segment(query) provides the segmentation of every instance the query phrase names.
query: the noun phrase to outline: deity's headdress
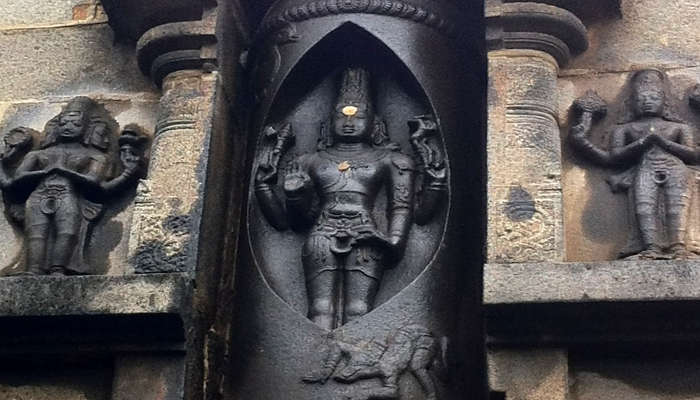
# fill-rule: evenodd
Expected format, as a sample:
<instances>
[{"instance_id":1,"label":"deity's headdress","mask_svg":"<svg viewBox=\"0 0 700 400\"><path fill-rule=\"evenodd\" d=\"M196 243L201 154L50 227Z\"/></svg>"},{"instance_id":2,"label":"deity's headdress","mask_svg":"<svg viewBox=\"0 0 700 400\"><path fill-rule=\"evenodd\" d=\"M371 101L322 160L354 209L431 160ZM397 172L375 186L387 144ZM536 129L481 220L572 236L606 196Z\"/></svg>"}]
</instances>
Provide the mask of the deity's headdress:
<instances>
[{"instance_id":1,"label":"deity's headdress","mask_svg":"<svg viewBox=\"0 0 700 400\"><path fill-rule=\"evenodd\" d=\"M367 70L360 68L348 68L343 73L339 95L337 101L337 105L341 107L352 106L369 111L372 107L370 88L370 76Z\"/></svg>"},{"instance_id":2,"label":"deity's headdress","mask_svg":"<svg viewBox=\"0 0 700 400\"><path fill-rule=\"evenodd\" d=\"M661 71L656 69L646 69L644 70L638 71L633 75L632 80L633 84L636 88L643 89L648 89L657 88L661 90L665 91L666 78L665 73Z\"/></svg>"},{"instance_id":3,"label":"deity's headdress","mask_svg":"<svg viewBox=\"0 0 700 400\"><path fill-rule=\"evenodd\" d=\"M44 138L41 144L42 148L49 147L56 143L58 136L58 130L60 118L67 113L80 113L84 124L85 133L83 139L85 145L92 146L97 148L104 152L108 151L111 146L115 142L112 138L118 130L118 124L102 105L87 97L83 96L79 96L70 100L68 104L63 108L60 114L50 120L46 125L44 131ZM95 143L92 137L97 129L106 130L104 143Z\"/></svg>"},{"instance_id":4,"label":"deity's headdress","mask_svg":"<svg viewBox=\"0 0 700 400\"><path fill-rule=\"evenodd\" d=\"M670 97L668 93L669 88L667 75L664 71L652 68L640 70L632 75L630 82L632 89L632 95L626 100L625 105L626 110L623 114L619 122L621 124L627 123L633 121L638 118L636 114L636 107L634 104L634 98L639 90L658 90L664 93L664 110L662 114L662 118L674 122L684 122L677 115L670 103Z\"/></svg>"}]
</instances>

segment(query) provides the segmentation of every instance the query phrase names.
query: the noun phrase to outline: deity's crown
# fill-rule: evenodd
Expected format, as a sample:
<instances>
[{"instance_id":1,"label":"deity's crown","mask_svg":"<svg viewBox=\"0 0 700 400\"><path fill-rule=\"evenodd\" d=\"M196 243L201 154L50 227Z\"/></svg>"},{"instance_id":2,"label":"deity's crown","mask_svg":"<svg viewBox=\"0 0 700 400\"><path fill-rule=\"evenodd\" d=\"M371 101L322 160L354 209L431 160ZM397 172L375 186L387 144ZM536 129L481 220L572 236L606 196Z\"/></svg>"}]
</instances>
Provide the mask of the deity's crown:
<instances>
[{"instance_id":1,"label":"deity's crown","mask_svg":"<svg viewBox=\"0 0 700 400\"><path fill-rule=\"evenodd\" d=\"M637 87L641 89L662 88L665 81L665 75L663 71L655 69L647 69L636 72L633 77L633 81Z\"/></svg>"},{"instance_id":2,"label":"deity's crown","mask_svg":"<svg viewBox=\"0 0 700 400\"><path fill-rule=\"evenodd\" d=\"M94 110L97 104L95 101L87 97L81 96L73 99L65 106L61 113L62 114L70 113L74 112L78 112L82 114L84 118L88 118L93 110Z\"/></svg>"},{"instance_id":3,"label":"deity's crown","mask_svg":"<svg viewBox=\"0 0 700 400\"><path fill-rule=\"evenodd\" d=\"M344 71L337 103L339 107L352 106L368 110L371 109L370 82L370 77L368 71L362 68L350 68Z\"/></svg>"}]
</instances>

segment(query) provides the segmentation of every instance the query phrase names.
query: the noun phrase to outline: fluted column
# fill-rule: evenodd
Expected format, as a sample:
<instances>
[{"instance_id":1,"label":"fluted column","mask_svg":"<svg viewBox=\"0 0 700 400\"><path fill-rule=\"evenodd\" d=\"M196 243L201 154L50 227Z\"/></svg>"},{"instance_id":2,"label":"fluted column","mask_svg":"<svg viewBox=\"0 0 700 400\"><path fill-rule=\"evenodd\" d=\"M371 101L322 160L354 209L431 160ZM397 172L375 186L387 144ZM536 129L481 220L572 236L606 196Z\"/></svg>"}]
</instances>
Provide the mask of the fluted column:
<instances>
[{"instance_id":1,"label":"fluted column","mask_svg":"<svg viewBox=\"0 0 700 400\"><path fill-rule=\"evenodd\" d=\"M561 175L562 169L560 137L557 119L557 79L559 68L568 62L571 56L587 49L586 29L582 22L571 12L555 6L531 2L502 3L495 1L487 3L487 21L489 87L487 152L488 162L488 234L487 256L489 263L511 263L553 261L565 261Z\"/></svg>"},{"instance_id":2,"label":"fluted column","mask_svg":"<svg viewBox=\"0 0 700 400\"><path fill-rule=\"evenodd\" d=\"M204 184L209 151L210 131L208 125L213 108L216 83L216 38L215 34L216 12L203 1L173 1L159 9L149 8L149 15L155 13L160 16L159 25L151 26L146 23L154 20L145 17L139 22L140 2L105 2L112 26L120 37L135 40L139 66L162 90L148 174L139 186L130 232L129 249L129 261L135 273L194 272L199 248L197 242L201 221ZM192 16L200 14L202 18L191 22Z\"/></svg>"}]
</instances>

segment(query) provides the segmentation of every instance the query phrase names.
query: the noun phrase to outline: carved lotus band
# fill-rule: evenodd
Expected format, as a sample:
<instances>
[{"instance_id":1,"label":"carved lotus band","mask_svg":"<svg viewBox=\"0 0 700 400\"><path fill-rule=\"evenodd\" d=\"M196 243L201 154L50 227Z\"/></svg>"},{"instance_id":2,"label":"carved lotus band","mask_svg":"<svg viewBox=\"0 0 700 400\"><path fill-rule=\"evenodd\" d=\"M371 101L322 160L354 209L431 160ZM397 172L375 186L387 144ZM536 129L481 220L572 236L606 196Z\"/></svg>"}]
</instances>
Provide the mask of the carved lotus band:
<instances>
[{"instance_id":1,"label":"carved lotus band","mask_svg":"<svg viewBox=\"0 0 700 400\"><path fill-rule=\"evenodd\" d=\"M416 4L418 2L390 0L318 0L314 1L308 1L296 5L287 3L281 7L275 8L266 15L259 34L264 35L282 28L290 23L334 15L357 13L374 14L394 17L408 20L426 25L448 36L454 36L458 33L457 23L446 19L449 11L437 9L438 5Z\"/></svg>"}]
</instances>

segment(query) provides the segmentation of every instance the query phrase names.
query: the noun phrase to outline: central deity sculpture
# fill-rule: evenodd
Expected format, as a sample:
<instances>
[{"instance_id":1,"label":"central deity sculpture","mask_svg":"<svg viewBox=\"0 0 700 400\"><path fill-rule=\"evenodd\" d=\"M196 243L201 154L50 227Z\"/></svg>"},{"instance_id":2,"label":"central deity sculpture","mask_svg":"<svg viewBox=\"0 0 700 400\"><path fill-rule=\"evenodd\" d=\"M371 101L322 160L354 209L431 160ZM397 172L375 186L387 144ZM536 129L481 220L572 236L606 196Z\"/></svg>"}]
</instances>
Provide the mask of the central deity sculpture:
<instances>
[{"instance_id":1,"label":"central deity sculpture","mask_svg":"<svg viewBox=\"0 0 700 400\"><path fill-rule=\"evenodd\" d=\"M278 131L268 127L266 137L271 142L260 154L255 179L255 192L263 213L275 228L284 229L288 224L296 230L309 230L302 252L302 259L306 280L308 303L308 317L320 327L331 330L368 313L372 309L385 269L395 265L402 257L414 219L414 208L419 202L415 217L419 223L427 222L438 207L446 190L446 171L443 157L433 141L428 140L437 130L436 124L427 117L419 117L409 122L412 129L411 142L421 161L423 176L420 201L414 201L416 170L412 158L402 153L398 144L391 142L383 121L376 116L370 93L370 77L365 69L354 68L344 71L340 92L330 118L330 129L322 129L317 152L294 157L289 164L283 184L285 202L280 201L275 189L280 160L294 141L291 125L287 125ZM376 219L378 196L386 192L386 229L381 229Z\"/></svg>"},{"instance_id":2,"label":"central deity sculpture","mask_svg":"<svg viewBox=\"0 0 700 400\"><path fill-rule=\"evenodd\" d=\"M577 121L572 128L570 139L573 146L593 160L605 165L620 166L628 170L612 176L609 180L613 192L628 192L631 210L630 215L638 227L638 235L633 235L626 248L620 252L620 256L635 259L684 259L697 257L687 246L688 222L691 204L693 200L694 166L698 161L698 151L693 129L673 115L669 106L666 74L657 70L643 70L634 74L631 81L632 93L630 104L633 112L619 124L613 132L609 151L603 150L589 140L588 135L595 119L603 116L606 112L606 105L593 91L573 103Z\"/></svg>"}]
</instances>

